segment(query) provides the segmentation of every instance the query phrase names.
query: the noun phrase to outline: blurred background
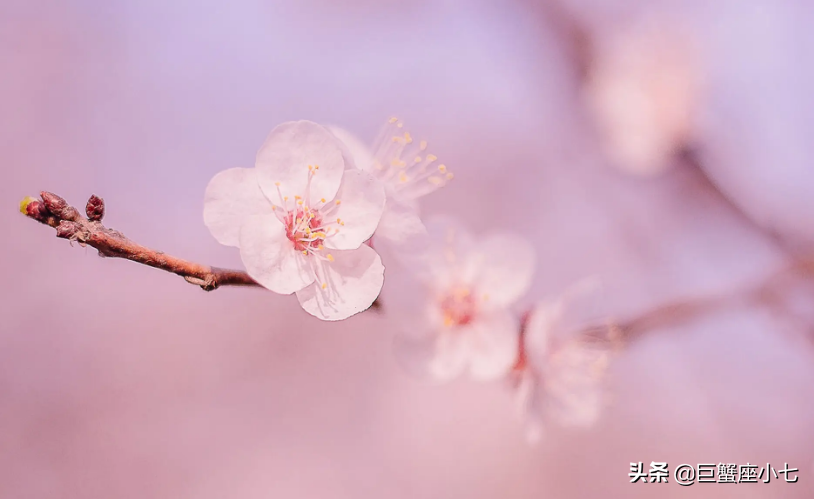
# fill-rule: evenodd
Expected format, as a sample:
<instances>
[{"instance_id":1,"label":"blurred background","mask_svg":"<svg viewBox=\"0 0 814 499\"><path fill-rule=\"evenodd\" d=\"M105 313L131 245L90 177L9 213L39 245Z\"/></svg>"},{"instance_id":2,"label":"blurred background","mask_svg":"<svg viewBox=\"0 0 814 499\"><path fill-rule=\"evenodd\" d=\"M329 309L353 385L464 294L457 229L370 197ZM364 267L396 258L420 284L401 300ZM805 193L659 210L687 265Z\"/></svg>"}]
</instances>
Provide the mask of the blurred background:
<instances>
[{"instance_id":1,"label":"blurred background","mask_svg":"<svg viewBox=\"0 0 814 499\"><path fill-rule=\"evenodd\" d=\"M551 430L544 441L530 447L506 386L462 380L438 387L404 375L391 353L392 328L385 310L398 304L399 290L384 287L385 313L365 313L338 324L317 322L287 298L254 289L223 289L208 294L174 276L119 260L101 260L93 250L74 247L16 211L21 198L50 189L80 207L93 192L107 200L106 224L141 243L194 261L239 268L238 251L218 245L202 222L203 192L212 175L229 167L252 167L256 150L274 125L299 118L341 126L370 141L389 116L399 116L456 174L455 182L426 199L425 213L454 213L477 232L500 228L522 231L537 245L540 268L525 304L551 296L582 277L599 274L609 289L608 311L631 317L664 303L743 288L814 249L814 60L814 6L807 0L277 1L194 2L190 1L4 0L0 6L0 229L4 235L0 261L0 498L245 498L298 497L375 498L813 497L814 444L814 294L804 282L788 294L784 308L756 305L729 308L677 327L654 329L626 347L611 367L606 381L614 402L590 430ZM630 461L681 463L787 464L799 469L799 483L723 485L629 484Z\"/></svg>"}]
</instances>

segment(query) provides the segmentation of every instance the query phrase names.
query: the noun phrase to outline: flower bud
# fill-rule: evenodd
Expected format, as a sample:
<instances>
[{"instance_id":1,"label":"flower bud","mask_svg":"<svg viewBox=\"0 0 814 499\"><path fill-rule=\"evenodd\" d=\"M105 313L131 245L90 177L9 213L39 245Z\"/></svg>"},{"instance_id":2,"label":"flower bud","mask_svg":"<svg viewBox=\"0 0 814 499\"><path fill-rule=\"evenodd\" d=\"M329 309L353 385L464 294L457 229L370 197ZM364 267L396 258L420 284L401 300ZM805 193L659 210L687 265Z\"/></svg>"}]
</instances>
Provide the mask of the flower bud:
<instances>
[{"instance_id":1,"label":"flower bud","mask_svg":"<svg viewBox=\"0 0 814 499\"><path fill-rule=\"evenodd\" d=\"M60 238L71 239L75 237L80 228L79 224L75 222L64 220L62 220L56 229L56 235Z\"/></svg>"},{"instance_id":2,"label":"flower bud","mask_svg":"<svg viewBox=\"0 0 814 499\"><path fill-rule=\"evenodd\" d=\"M86 212L87 218L91 221L101 221L104 216L105 211L105 207L104 200L96 195L92 195L89 199L86 206Z\"/></svg>"},{"instance_id":3,"label":"flower bud","mask_svg":"<svg viewBox=\"0 0 814 499\"><path fill-rule=\"evenodd\" d=\"M43 203L43 202L32 197L27 197L20 202L20 212L25 215L36 220L43 222L49 214Z\"/></svg>"},{"instance_id":4,"label":"flower bud","mask_svg":"<svg viewBox=\"0 0 814 499\"><path fill-rule=\"evenodd\" d=\"M57 195L46 191L42 191L41 196L46 209L53 214L61 218L62 211L69 206L67 202L64 199Z\"/></svg>"}]
</instances>

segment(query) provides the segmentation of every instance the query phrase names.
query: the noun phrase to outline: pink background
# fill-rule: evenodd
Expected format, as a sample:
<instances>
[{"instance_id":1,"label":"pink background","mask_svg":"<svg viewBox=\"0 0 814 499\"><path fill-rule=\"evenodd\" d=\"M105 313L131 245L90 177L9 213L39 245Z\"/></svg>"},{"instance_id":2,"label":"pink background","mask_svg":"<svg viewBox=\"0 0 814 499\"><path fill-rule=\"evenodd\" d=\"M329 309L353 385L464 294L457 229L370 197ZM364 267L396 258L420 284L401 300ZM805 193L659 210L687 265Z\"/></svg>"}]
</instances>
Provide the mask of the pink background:
<instances>
[{"instance_id":1,"label":"pink background","mask_svg":"<svg viewBox=\"0 0 814 499\"><path fill-rule=\"evenodd\" d=\"M611 288L609 309L622 317L671 300L744 286L784 262L785 250L740 214L740 209L803 253L814 244L814 127L813 10L809 1L741 0L673 2L674 16L686 16L707 47L709 89L704 102L705 171L738 208L734 209L692 169L678 167L657 178L629 177L606 163L581 100L564 18L597 32L619 29L625 19L667 2L591 0L552 2L443 1L139 2L5 0L0 7L0 119L2 274L0 337L0 498L243 498L298 497L379 498L812 497L814 466L814 370L811 331L765 308L735 308L679 328L654 331L619 355L606 380L615 402L588 431L552 429L540 446L527 445L509 393L499 383L430 385L405 376L391 355L392 320L371 312L337 324L320 323L299 309L294 299L252 289L224 289L207 294L173 276L118 260L100 260L92 250L72 247L15 210L22 197L51 189L80 207L92 192L107 201L106 223L139 242L188 259L239 268L237 251L217 244L202 223L202 197L209 178L225 168L252 165L255 152L271 127L298 118L343 126L368 139L391 114L400 117L457 173L454 183L426 200L426 213L455 213L478 232L498 227L522 231L538 245L539 270L527 302L549 296L586 275L599 274ZM798 483L677 486L628 484L630 461L681 463L724 462L800 467ZM397 307L399 290L387 289L385 307Z\"/></svg>"}]
</instances>

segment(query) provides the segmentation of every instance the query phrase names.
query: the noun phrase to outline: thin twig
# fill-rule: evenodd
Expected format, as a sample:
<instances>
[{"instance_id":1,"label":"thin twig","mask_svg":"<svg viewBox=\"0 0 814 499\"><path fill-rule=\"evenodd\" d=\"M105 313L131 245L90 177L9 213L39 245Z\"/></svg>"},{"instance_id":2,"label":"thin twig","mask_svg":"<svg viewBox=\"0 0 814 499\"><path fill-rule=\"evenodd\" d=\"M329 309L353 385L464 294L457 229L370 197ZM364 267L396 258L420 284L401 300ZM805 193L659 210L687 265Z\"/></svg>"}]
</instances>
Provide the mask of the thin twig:
<instances>
[{"instance_id":1,"label":"thin twig","mask_svg":"<svg viewBox=\"0 0 814 499\"><path fill-rule=\"evenodd\" d=\"M28 217L55 228L57 237L62 238L95 248L100 256L124 259L173 273L182 277L188 282L209 291L225 286L261 286L244 271L224 269L187 261L141 245L134 242L115 230L105 227L101 222L104 212L104 201L96 196L91 197L86 208L87 219L80 215L77 209L69 205L63 198L48 192L41 192L42 200L28 198L21 203L21 211Z\"/></svg>"}]
</instances>

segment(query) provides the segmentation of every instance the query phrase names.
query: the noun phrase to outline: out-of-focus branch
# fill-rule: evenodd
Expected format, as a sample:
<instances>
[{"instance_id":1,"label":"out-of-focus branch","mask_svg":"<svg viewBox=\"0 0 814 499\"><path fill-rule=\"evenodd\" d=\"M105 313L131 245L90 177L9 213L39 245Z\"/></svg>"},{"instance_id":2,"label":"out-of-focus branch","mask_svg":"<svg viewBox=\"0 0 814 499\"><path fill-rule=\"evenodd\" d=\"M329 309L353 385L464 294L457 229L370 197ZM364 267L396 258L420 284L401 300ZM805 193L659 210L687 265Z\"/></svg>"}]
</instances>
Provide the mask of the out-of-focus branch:
<instances>
[{"instance_id":1,"label":"out-of-focus branch","mask_svg":"<svg viewBox=\"0 0 814 499\"><path fill-rule=\"evenodd\" d=\"M710 193L720 201L724 207L728 210L741 222L769 242L785 257L793 257L795 252L780 234L760 224L727 195L721 189L704 168L698 146L685 145L676 153L676 158L684 167L695 171L699 179L698 187Z\"/></svg>"},{"instance_id":2,"label":"out-of-focus branch","mask_svg":"<svg viewBox=\"0 0 814 499\"><path fill-rule=\"evenodd\" d=\"M609 341L620 346L627 344L650 332L665 327L676 327L700 319L713 312L718 311L727 306L741 304L774 305L782 300L790 285L796 279L814 279L814 257L793 259L789 264L752 286L720 294L703 296L665 304L654 308L633 317L621 320L609 320L604 323L587 327L581 331L581 337L587 341Z\"/></svg>"},{"instance_id":3,"label":"out-of-focus branch","mask_svg":"<svg viewBox=\"0 0 814 499\"><path fill-rule=\"evenodd\" d=\"M77 209L69 205L63 198L48 192L41 192L41 200L26 198L20 205L21 212L31 218L56 229L56 236L98 249L99 256L125 259L176 274L182 277L188 282L199 286L208 292L222 286L261 286L244 271L223 269L187 261L143 246L132 241L119 232L104 226L101 222L104 215L104 201L96 196L92 196L86 206L86 217L81 216Z\"/></svg>"}]
</instances>

